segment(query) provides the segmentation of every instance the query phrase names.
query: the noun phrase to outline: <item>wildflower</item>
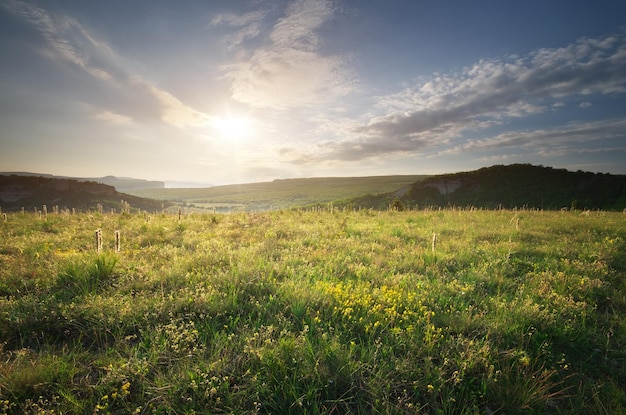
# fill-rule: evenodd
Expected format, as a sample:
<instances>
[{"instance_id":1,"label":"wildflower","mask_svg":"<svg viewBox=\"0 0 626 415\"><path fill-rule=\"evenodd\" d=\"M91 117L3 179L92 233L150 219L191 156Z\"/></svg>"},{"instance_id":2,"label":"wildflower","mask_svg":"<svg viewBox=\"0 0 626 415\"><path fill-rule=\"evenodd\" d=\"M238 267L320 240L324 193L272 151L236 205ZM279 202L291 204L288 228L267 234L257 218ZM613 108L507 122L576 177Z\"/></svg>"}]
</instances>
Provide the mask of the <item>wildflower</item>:
<instances>
[{"instance_id":1,"label":"wildflower","mask_svg":"<svg viewBox=\"0 0 626 415\"><path fill-rule=\"evenodd\" d=\"M528 355L525 354L519 358L519 360L520 364L524 366L528 366L530 363L530 359Z\"/></svg>"}]
</instances>

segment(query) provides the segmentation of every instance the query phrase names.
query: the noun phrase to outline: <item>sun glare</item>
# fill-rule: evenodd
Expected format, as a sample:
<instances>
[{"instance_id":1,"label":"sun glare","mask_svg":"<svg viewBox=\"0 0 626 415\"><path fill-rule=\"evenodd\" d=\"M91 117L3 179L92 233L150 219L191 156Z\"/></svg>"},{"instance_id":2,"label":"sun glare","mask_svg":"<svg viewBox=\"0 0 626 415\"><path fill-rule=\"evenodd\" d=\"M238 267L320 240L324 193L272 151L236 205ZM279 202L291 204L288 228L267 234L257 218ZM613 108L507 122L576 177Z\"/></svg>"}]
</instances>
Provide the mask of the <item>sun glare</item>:
<instances>
[{"instance_id":1,"label":"sun glare","mask_svg":"<svg viewBox=\"0 0 626 415\"><path fill-rule=\"evenodd\" d=\"M225 117L221 118L217 118L212 121L212 125L223 137L230 138L240 138L250 133L251 129L251 123L248 118L240 117Z\"/></svg>"}]
</instances>

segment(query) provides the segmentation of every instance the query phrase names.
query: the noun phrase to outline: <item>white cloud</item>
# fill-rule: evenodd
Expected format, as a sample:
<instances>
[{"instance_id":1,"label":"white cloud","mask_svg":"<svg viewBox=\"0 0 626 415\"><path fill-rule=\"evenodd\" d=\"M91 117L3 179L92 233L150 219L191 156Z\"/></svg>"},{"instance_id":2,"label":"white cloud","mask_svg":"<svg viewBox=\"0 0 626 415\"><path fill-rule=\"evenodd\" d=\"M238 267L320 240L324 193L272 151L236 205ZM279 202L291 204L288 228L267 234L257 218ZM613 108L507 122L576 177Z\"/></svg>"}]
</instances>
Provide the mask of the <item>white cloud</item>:
<instances>
[{"instance_id":1,"label":"white cloud","mask_svg":"<svg viewBox=\"0 0 626 415\"><path fill-rule=\"evenodd\" d=\"M546 98L560 98L569 96L626 92L626 42L624 38L612 37L604 39L584 39L564 48L539 50L524 58L480 61L472 67L466 68L461 73L441 76L396 95L384 97L384 101L393 103L391 108L414 108L409 112L392 114L363 127L363 132L376 135L380 133L391 136L409 135L450 123L463 123L478 117L520 117L544 110L536 101Z\"/></svg>"},{"instance_id":2,"label":"white cloud","mask_svg":"<svg viewBox=\"0 0 626 415\"><path fill-rule=\"evenodd\" d=\"M140 79L134 80L136 85L146 90L153 98L157 100L160 105L161 120L171 125L182 128L187 127L197 127L206 125L209 119L208 115L192 108L188 106L166 91L160 89Z\"/></svg>"},{"instance_id":3,"label":"white cloud","mask_svg":"<svg viewBox=\"0 0 626 415\"><path fill-rule=\"evenodd\" d=\"M133 118L110 111L103 111L94 115L94 118L117 125L127 125L131 123Z\"/></svg>"},{"instance_id":4,"label":"white cloud","mask_svg":"<svg viewBox=\"0 0 626 415\"><path fill-rule=\"evenodd\" d=\"M229 26L236 27L244 27L262 20L265 15L263 11L258 10L256 11L247 13L240 15L234 14L232 13L220 14L211 20L210 25L218 25L225 24Z\"/></svg>"},{"instance_id":5,"label":"white cloud","mask_svg":"<svg viewBox=\"0 0 626 415\"><path fill-rule=\"evenodd\" d=\"M117 95L122 107L130 113L125 115L105 109L97 114L96 118L120 124L132 119L150 117L157 118L166 123L178 127L195 127L206 122L207 116L185 104L168 92L159 88L135 73L130 73L122 63L123 59L105 42L99 39L75 19L65 15L53 14L43 9L30 4L13 0L8 0L3 3L5 8L37 29L42 35L44 42L41 53L53 59L64 61L77 66L97 80L104 83ZM133 108L129 106L126 98L130 95L145 99Z\"/></svg>"},{"instance_id":6,"label":"white cloud","mask_svg":"<svg viewBox=\"0 0 626 415\"><path fill-rule=\"evenodd\" d=\"M317 32L321 25L332 18L334 10L330 1L322 0L298 0L289 5L284 16L273 27L267 39L267 44L247 54L238 63L226 67L228 77L232 82L232 99L258 107L282 108L297 107L320 103L348 93L352 87L345 57L337 55L321 55L320 50L321 40Z\"/></svg>"},{"instance_id":7,"label":"white cloud","mask_svg":"<svg viewBox=\"0 0 626 415\"><path fill-rule=\"evenodd\" d=\"M557 110L563 105L562 100L568 97L620 93L626 92L626 38L617 36L596 39L582 39L563 48L539 50L525 56L480 61L458 73L438 74L429 79L422 79L415 85L397 93L380 97L375 113L363 117L361 125L355 128L338 143L329 143L324 151L318 153L319 157L332 160L353 160L387 156L400 153L416 153L430 147L438 147L471 131L477 131L503 124L514 118L521 119L549 110ZM529 136L515 133L515 145L524 145ZM302 155L304 161L308 155Z\"/></svg>"},{"instance_id":8,"label":"white cloud","mask_svg":"<svg viewBox=\"0 0 626 415\"><path fill-rule=\"evenodd\" d=\"M225 25L232 28L236 28L237 30L231 34L228 35L225 40L229 47L232 48L237 46L248 39L257 37L260 33L262 20L265 16L264 11L255 11L240 15L232 14L221 14L212 19L209 26L214 26Z\"/></svg>"}]
</instances>

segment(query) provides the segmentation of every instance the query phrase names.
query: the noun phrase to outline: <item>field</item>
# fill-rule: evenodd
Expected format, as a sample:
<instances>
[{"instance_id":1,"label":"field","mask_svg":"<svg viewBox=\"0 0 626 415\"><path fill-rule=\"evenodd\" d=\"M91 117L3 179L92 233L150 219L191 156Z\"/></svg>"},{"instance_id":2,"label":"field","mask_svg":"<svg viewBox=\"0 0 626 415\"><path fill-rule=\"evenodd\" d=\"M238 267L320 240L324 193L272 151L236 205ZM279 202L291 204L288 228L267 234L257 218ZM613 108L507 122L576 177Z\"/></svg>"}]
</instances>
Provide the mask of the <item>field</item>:
<instances>
[{"instance_id":1,"label":"field","mask_svg":"<svg viewBox=\"0 0 626 415\"><path fill-rule=\"evenodd\" d=\"M275 210L324 203L367 195L394 192L421 180L429 176L411 175L352 177L340 178L310 178L277 180L270 182L265 182L231 185L217 186L206 188L176 188L136 190L128 193L137 196L161 200L168 200L196 208L220 212L241 212Z\"/></svg>"},{"instance_id":2,"label":"field","mask_svg":"<svg viewBox=\"0 0 626 415\"><path fill-rule=\"evenodd\" d=\"M249 414L358 414L626 414L626 214L605 212L491 211L333 211L282 210L260 213L170 215L80 213L73 215L50 214L44 219L31 214L10 213L0 225L0 414L189 414L222 413ZM95 230L101 229L102 250L97 252ZM122 236L116 247L115 234Z\"/></svg>"}]
</instances>

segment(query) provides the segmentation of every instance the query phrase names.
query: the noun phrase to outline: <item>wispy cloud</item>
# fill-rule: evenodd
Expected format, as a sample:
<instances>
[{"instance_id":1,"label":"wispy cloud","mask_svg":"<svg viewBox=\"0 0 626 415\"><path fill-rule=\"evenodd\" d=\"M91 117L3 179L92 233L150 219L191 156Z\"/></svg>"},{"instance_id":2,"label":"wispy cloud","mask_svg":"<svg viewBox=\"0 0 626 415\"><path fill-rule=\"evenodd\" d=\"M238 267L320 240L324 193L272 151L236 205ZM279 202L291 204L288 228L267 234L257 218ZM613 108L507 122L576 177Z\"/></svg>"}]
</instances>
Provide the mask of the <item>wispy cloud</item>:
<instances>
[{"instance_id":1,"label":"wispy cloud","mask_svg":"<svg viewBox=\"0 0 626 415\"><path fill-rule=\"evenodd\" d=\"M187 127L196 127L206 125L210 117L206 114L196 110L185 104L168 92L158 88L151 84L141 79L135 79L134 85L147 91L153 98L157 100L161 108L161 119L165 122L171 125L182 128Z\"/></svg>"},{"instance_id":2,"label":"wispy cloud","mask_svg":"<svg viewBox=\"0 0 626 415\"><path fill-rule=\"evenodd\" d=\"M360 125L344 132L342 141L327 143L313 154L303 154L294 160L355 160L396 155L402 153L414 153L452 143L456 140L464 140L468 143L455 149L476 149L481 146L507 143L511 146L525 146L538 142L533 138L540 133L506 133L494 139L473 141L463 137L465 133L483 131L496 126L503 127L512 119L526 118L547 111L558 111L563 105L563 100L584 96L589 101L594 94L626 93L626 38L616 35L597 39L586 38L562 48L537 50L525 56L480 61L456 73L437 75L418 81L415 85L397 93L379 97L375 113L363 117ZM552 140L556 136L572 138L582 127L570 127L548 132ZM611 128L612 134L617 131L613 121L592 127L596 135ZM580 106L587 109L592 103L585 100Z\"/></svg>"},{"instance_id":3,"label":"wispy cloud","mask_svg":"<svg viewBox=\"0 0 626 415\"><path fill-rule=\"evenodd\" d=\"M260 10L239 15L230 13L226 14L221 14L212 19L209 26L217 26L224 25L236 29L234 32L226 36L225 41L230 48L236 47L246 40L257 37L261 31L261 23L266 14L266 13Z\"/></svg>"},{"instance_id":4,"label":"wispy cloud","mask_svg":"<svg viewBox=\"0 0 626 415\"><path fill-rule=\"evenodd\" d=\"M44 10L28 3L14 0L6 0L3 4L6 9L38 29L51 49L43 50L44 54L70 62L78 66L94 77L107 81L112 79L112 75L105 69L93 63L91 59L80 51L79 48L98 47L104 52L111 52L102 47L75 19L67 16L52 16Z\"/></svg>"},{"instance_id":5,"label":"wispy cloud","mask_svg":"<svg viewBox=\"0 0 626 415\"><path fill-rule=\"evenodd\" d=\"M470 151L484 153L490 151L511 148L529 149L539 154L545 155L558 153L562 155L566 152L570 153L585 153L590 151L585 145L595 141L626 138L626 120L622 119L607 120L583 123L577 122L568 124L557 128L522 131L510 131L483 139L470 141L443 151L439 154L457 154Z\"/></svg>"},{"instance_id":6,"label":"wispy cloud","mask_svg":"<svg viewBox=\"0 0 626 415\"><path fill-rule=\"evenodd\" d=\"M93 117L96 119L117 125L127 125L133 122L130 117L123 115L110 111L102 111L97 113Z\"/></svg>"},{"instance_id":7,"label":"wispy cloud","mask_svg":"<svg viewBox=\"0 0 626 415\"><path fill-rule=\"evenodd\" d=\"M14 0L5 0L2 4L7 10L22 19L41 33L44 42L39 52L50 58L75 65L97 80L118 91L119 100L124 101L124 97L130 94L146 98L140 108L132 108L124 102L121 106L130 112L125 115L107 108L95 113L93 118L119 123L139 117L153 117L176 127L196 126L203 123L207 116L185 104L168 92L159 88L140 76L128 71L123 63L124 59L117 55L111 47L88 30L78 20L63 14L53 13L31 4Z\"/></svg>"},{"instance_id":8,"label":"wispy cloud","mask_svg":"<svg viewBox=\"0 0 626 415\"><path fill-rule=\"evenodd\" d=\"M281 108L300 107L324 102L332 98L344 95L352 89L351 78L348 70L346 57L337 55L323 55L320 51L321 41L318 30L323 24L331 19L335 10L331 1L325 0L298 0L289 4L283 17L276 22L265 39L266 44L250 52L245 52L238 63L226 67L227 75L232 83L232 98L243 103L258 107ZM258 21L251 20L251 26L245 26L240 30L258 35ZM240 20L231 19L225 23ZM246 22L247 18L240 21Z\"/></svg>"}]
</instances>

